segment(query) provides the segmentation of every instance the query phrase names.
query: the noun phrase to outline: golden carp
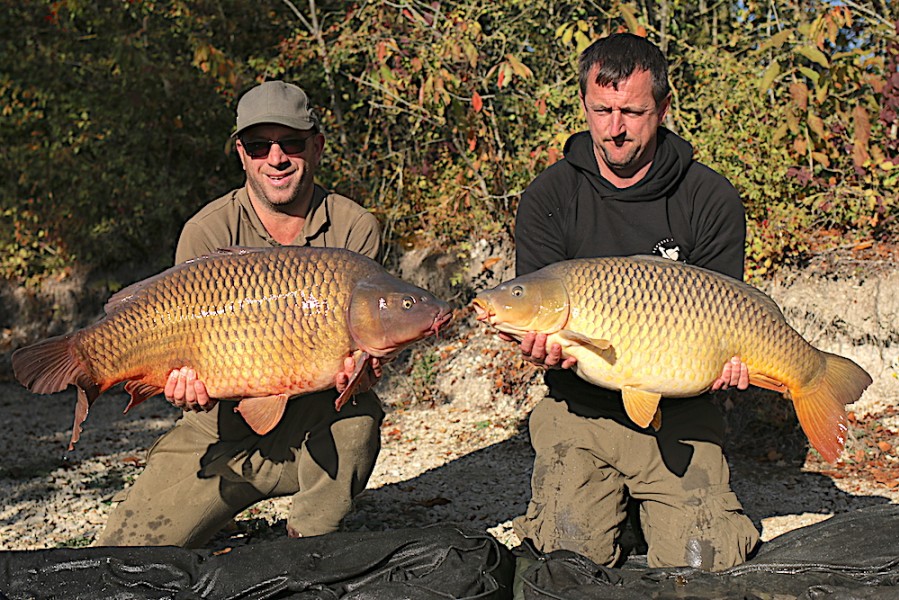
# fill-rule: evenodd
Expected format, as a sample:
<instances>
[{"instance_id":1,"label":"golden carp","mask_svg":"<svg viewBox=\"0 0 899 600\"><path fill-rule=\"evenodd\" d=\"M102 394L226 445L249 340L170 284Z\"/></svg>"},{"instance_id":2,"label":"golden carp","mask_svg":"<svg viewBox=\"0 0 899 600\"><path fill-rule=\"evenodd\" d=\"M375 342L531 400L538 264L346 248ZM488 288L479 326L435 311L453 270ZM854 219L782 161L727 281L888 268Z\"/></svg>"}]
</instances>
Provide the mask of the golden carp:
<instances>
[{"instance_id":1,"label":"golden carp","mask_svg":"<svg viewBox=\"0 0 899 600\"><path fill-rule=\"evenodd\" d=\"M99 395L122 380L131 397L126 410L163 391L171 370L184 366L194 368L213 398L239 400L236 408L254 431L264 436L280 421L289 397L332 387L348 356L356 358L356 369L348 387L335 401L337 411L351 397L370 358L390 359L407 345L437 332L453 318L449 305L426 291L394 277L372 259L347 250L331 248L285 247L266 249L232 248L185 262L113 294L105 307L106 316L92 326L16 350L11 357L16 378L32 392L46 394L61 391L71 384L79 390L69 451L77 441L90 406Z\"/></svg>"},{"instance_id":2,"label":"golden carp","mask_svg":"<svg viewBox=\"0 0 899 600\"><path fill-rule=\"evenodd\" d=\"M473 302L478 319L518 339L529 331L548 334L547 344L559 343L564 355L577 358L575 370L580 377L596 385L622 392L624 407L630 419L640 427L661 424L658 406L661 397L690 397L709 390L731 356L739 356L748 366L751 384L780 392L793 402L798 419L809 440L825 459L834 463L843 449L847 430L845 404L856 401L873 379L852 360L816 349L787 323L778 305L762 291L725 275L658 257L638 256L570 260L556 263L478 294Z\"/></svg>"}]
</instances>

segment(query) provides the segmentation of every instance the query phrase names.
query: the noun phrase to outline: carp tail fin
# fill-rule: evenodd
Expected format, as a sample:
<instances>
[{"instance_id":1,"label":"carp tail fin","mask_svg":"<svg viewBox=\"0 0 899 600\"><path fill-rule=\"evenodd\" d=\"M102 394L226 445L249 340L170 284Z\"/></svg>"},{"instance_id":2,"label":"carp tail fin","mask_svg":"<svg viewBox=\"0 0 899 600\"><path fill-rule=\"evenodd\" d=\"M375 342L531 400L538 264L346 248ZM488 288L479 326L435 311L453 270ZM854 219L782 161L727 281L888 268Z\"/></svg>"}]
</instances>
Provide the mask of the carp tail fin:
<instances>
[{"instance_id":1,"label":"carp tail fin","mask_svg":"<svg viewBox=\"0 0 899 600\"><path fill-rule=\"evenodd\" d=\"M20 383L31 391L38 394L47 394L63 391L69 384L78 385L80 381L91 380L89 375L76 354L75 347L76 333L63 336L53 337L15 351L12 356L12 364L15 377Z\"/></svg>"},{"instance_id":2,"label":"carp tail fin","mask_svg":"<svg viewBox=\"0 0 899 600\"><path fill-rule=\"evenodd\" d=\"M826 363L822 377L810 386L790 390L799 422L814 448L830 463L837 462L845 444L847 429L847 417L845 405L856 401L872 382L870 375L855 363L847 358L823 352Z\"/></svg>"},{"instance_id":3,"label":"carp tail fin","mask_svg":"<svg viewBox=\"0 0 899 600\"><path fill-rule=\"evenodd\" d=\"M68 450L73 450L82 430L82 424L87 417L90 407L100 393L100 387L93 379L78 356L76 349L77 333L73 333L48 339L16 350L12 356L12 364L15 377L20 383L31 391L38 394L49 394L65 390L68 385L76 385L78 391L73 428Z\"/></svg>"}]
</instances>

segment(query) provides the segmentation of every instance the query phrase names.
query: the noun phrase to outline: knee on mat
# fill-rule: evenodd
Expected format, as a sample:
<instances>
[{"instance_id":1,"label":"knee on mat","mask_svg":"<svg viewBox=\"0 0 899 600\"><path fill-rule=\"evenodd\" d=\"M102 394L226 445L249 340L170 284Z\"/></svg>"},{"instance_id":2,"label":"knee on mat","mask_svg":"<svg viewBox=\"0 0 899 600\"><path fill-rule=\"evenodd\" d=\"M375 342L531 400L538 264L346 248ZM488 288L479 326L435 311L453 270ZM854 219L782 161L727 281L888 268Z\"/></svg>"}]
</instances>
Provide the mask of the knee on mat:
<instances>
[{"instance_id":1,"label":"knee on mat","mask_svg":"<svg viewBox=\"0 0 899 600\"><path fill-rule=\"evenodd\" d=\"M654 527L652 531L645 531L649 548L647 560L650 567L690 567L708 571L720 571L743 563L758 542L759 535L749 518L745 515L735 494L730 492L706 499L701 510L690 513L681 522L680 527L671 521L661 527Z\"/></svg>"}]
</instances>

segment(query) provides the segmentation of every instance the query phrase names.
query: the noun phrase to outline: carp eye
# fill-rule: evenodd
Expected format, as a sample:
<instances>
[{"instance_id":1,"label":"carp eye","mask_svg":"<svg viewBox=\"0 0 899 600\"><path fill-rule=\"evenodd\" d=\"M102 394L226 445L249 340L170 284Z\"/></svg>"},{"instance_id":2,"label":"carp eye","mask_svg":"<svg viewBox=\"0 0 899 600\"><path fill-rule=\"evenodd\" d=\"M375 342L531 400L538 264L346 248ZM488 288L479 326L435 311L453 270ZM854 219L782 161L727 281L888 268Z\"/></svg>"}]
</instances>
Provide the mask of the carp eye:
<instances>
[{"instance_id":1,"label":"carp eye","mask_svg":"<svg viewBox=\"0 0 899 600\"><path fill-rule=\"evenodd\" d=\"M412 297L408 296L403 298L402 303L403 308L408 310L409 309L415 304L415 301Z\"/></svg>"},{"instance_id":2,"label":"carp eye","mask_svg":"<svg viewBox=\"0 0 899 600\"><path fill-rule=\"evenodd\" d=\"M511 291L511 295L515 297L519 297L523 295L524 291L523 287L519 286L514 286Z\"/></svg>"}]
</instances>

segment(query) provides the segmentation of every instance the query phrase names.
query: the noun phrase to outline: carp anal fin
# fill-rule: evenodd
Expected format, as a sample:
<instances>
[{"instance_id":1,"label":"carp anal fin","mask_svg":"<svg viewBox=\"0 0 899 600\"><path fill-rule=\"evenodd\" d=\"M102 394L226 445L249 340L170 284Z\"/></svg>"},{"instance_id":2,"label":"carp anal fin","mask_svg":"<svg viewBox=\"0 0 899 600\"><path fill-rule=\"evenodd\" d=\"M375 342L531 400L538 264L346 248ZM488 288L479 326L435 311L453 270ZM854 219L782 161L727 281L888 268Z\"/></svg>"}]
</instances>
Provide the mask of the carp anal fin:
<instances>
[{"instance_id":1,"label":"carp anal fin","mask_svg":"<svg viewBox=\"0 0 899 600\"><path fill-rule=\"evenodd\" d=\"M345 405L356 392L357 389L362 381L364 373L371 363L372 358L369 352L361 351L355 359L355 369L346 388L338 397L335 401L335 410L339 412L343 405Z\"/></svg>"},{"instance_id":2,"label":"carp anal fin","mask_svg":"<svg viewBox=\"0 0 899 600\"><path fill-rule=\"evenodd\" d=\"M660 425L661 423L661 414L656 420L656 415L659 410L659 402L661 398L661 394L638 389L631 386L624 386L621 391L625 410L629 418L641 428L646 428L655 421Z\"/></svg>"},{"instance_id":3,"label":"carp anal fin","mask_svg":"<svg viewBox=\"0 0 899 600\"><path fill-rule=\"evenodd\" d=\"M240 413L252 430L259 435L266 435L279 423L285 411L287 402L289 398L287 394L281 394L268 396L242 399L233 410Z\"/></svg>"},{"instance_id":4,"label":"carp anal fin","mask_svg":"<svg viewBox=\"0 0 899 600\"><path fill-rule=\"evenodd\" d=\"M812 445L824 459L832 464L837 462L844 447L848 430L845 405L857 401L866 388L872 383L872 379L866 371L849 359L822 351L825 359L824 374L811 386L796 388L790 390L797 416L802 427Z\"/></svg>"},{"instance_id":5,"label":"carp anal fin","mask_svg":"<svg viewBox=\"0 0 899 600\"><path fill-rule=\"evenodd\" d=\"M126 413L131 409L151 397L163 392L165 389L145 382L131 380L127 382L124 387L125 391L130 394L130 401L122 413Z\"/></svg>"},{"instance_id":6,"label":"carp anal fin","mask_svg":"<svg viewBox=\"0 0 899 600\"><path fill-rule=\"evenodd\" d=\"M602 338L592 338L583 334L567 329L559 331L558 336L564 339L575 343L593 352L611 364L615 364L615 352L610 341Z\"/></svg>"},{"instance_id":7,"label":"carp anal fin","mask_svg":"<svg viewBox=\"0 0 899 600\"><path fill-rule=\"evenodd\" d=\"M84 387L77 383L77 397L72 432L67 452L74 451L74 446L78 441L83 430L82 425L88 415L91 406L100 393L99 387L95 385L88 385Z\"/></svg>"}]
</instances>

